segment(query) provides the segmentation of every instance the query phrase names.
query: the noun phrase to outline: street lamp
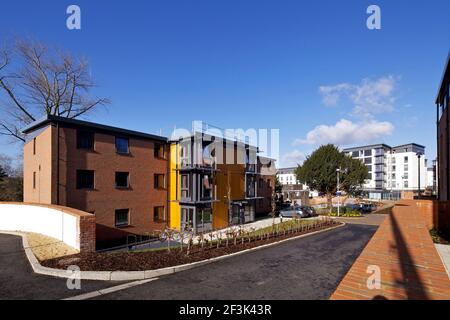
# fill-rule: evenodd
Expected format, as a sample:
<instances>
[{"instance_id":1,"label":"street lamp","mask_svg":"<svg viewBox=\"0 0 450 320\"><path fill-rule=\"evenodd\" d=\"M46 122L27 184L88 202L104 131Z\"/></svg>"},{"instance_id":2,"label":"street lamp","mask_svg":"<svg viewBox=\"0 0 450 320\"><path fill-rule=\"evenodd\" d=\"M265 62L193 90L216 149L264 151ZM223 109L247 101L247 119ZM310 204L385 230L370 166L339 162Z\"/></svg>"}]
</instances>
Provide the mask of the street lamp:
<instances>
[{"instance_id":1,"label":"street lamp","mask_svg":"<svg viewBox=\"0 0 450 320\"><path fill-rule=\"evenodd\" d=\"M420 200L421 196L421 171L420 169L421 165L421 161L422 153L418 152L416 154L418 158L418 197Z\"/></svg>"},{"instance_id":2,"label":"street lamp","mask_svg":"<svg viewBox=\"0 0 450 320\"><path fill-rule=\"evenodd\" d=\"M339 218L340 214L340 205L341 207L340 198L340 173L342 172L347 173L347 169L343 170L341 168L337 168L339 169L336 169L337 175L337 190L338 202L337 215Z\"/></svg>"}]
</instances>

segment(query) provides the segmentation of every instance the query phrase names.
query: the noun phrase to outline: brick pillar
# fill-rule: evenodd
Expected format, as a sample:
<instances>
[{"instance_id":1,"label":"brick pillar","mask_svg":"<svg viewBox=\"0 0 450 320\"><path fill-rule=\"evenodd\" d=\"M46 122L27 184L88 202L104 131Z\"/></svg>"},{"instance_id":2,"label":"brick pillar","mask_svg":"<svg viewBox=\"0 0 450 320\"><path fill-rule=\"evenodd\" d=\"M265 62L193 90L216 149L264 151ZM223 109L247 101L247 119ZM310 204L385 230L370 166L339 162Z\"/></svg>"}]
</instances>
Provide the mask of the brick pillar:
<instances>
[{"instance_id":1,"label":"brick pillar","mask_svg":"<svg viewBox=\"0 0 450 320\"><path fill-rule=\"evenodd\" d=\"M95 216L82 216L79 218L80 242L80 252L83 253L95 252L96 248L96 227Z\"/></svg>"}]
</instances>

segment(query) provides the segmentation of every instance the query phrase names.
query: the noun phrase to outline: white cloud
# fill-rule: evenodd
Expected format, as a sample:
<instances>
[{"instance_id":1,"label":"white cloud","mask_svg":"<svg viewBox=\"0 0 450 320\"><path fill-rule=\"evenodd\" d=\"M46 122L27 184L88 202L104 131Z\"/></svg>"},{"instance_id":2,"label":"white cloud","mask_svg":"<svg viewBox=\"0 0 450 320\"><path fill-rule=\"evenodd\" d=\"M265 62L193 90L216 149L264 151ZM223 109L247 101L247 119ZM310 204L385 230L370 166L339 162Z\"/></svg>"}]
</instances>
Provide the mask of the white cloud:
<instances>
[{"instance_id":1,"label":"white cloud","mask_svg":"<svg viewBox=\"0 0 450 320\"><path fill-rule=\"evenodd\" d=\"M297 150L295 150L291 152L286 154L282 157L282 166L285 167L294 167L298 165L303 163L306 158L305 154Z\"/></svg>"},{"instance_id":2,"label":"white cloud","mask_svg":"<svg viewBox=\"0 0 450 320\"><path fill-rule=\"evenodd\" d=\"M336 106L341 98L343 96L348 98L353 104L353 115L362 116L366 118L370 118L379 113L392 112L394 109L395 98L393 94L399 77L390 76L386 76L375 80L365 79L359 84L355 85L347 83L343 83L332 86L320 86L319 91L323 97L323 103L328 106Z\"/></svg>"},{"instance_id":3,"label":"white cloud","mask_svg":"<svg viewBox=\"0 0 450 320\"><path fill-rule=\"evenodd\" d=\"M359 123L355 123L349 120L343 119L331 126L323 125L318 126L308 133L305 139L298 139L294 141L294 145L300 145L305 144L314 145L333 144L341 146L360 143L378 142L383 136L392 134L394 127L390 122L381 122L372 120Z\"/></svg>"}]
</instances>

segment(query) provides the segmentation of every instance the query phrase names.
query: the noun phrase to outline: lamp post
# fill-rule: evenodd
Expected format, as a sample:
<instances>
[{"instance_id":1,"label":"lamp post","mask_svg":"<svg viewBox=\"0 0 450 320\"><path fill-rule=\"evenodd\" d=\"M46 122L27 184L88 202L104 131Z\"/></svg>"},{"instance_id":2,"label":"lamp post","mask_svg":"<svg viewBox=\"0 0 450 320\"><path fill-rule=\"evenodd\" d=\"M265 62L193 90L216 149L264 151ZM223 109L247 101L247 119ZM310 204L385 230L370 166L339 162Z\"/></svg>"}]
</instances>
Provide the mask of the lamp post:
<instances>
[{"instance_id":1,"label":"lamp post","mask_svg":"<svg viewBox=\"0 0 450 320\"><path fill-rule=\"evenodd\" d=\"M339 218L340 214L340 207L341 206L340 199L340 173L342 172L347 173L347 169L343 170L341 168L337 168L339 169L336 169L337 175L337 188L338 204L337 215Z\"/></svg>"},{"instance_id":2,"label":"lamp post","mask_svg":"<svg viewBox=\"0 0 450 320\"><path fill-rule=\"evenodd\" d=\"M336 169L337 173L337 188L338 202L337 215L339 218L340 214L340 189L339 191L340 187L340 176L341 168L337 168L339 169Z\"/></svg>"},{"instance_id":3,"label":"lamp post","mask_svg":"<svg viewBox=\"0 0 450 320\"><path fill-rule=\"evenodd\" d=\"M421 165L421 158L422 154L421 153L417 153L418 161L418 199L422 198L421 197L421 171L420 169Z\"/></svg>"}]
</instances>

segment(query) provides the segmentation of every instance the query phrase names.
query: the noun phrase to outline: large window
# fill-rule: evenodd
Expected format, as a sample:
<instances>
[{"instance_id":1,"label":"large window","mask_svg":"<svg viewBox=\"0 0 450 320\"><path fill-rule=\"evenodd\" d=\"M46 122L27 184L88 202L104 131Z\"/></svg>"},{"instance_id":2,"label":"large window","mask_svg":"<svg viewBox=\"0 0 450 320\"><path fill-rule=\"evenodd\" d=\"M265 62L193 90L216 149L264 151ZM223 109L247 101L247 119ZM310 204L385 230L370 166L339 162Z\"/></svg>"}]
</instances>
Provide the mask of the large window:
<instances>
[{"instance_id":1,"label":"large window","mask_svg":"<svg viewBox=\"0 0 450 320\"><path fill-rule=\"evenodd\" d=\"M166 157L164 145L157 143L154 146L154 157L160 159L166 159Z\"/></svg>"},{"instance_id":2,"label":"large window","mask_svg":"<svg viewBox=\"0 0 450 320\"><path fill-rule=\"evenodd\" d=\"M129 209L119 209L115 210L115 226L117 227L121 227L128 226L129 224Z\"/></svg>"},{"instance_id":3,"label":"large window","mask_svg":"<svg viewBox=\"0 0 450 320\"><path fill-rule=\"evenodd\" d=\"M180 187L181 195L181 199L184 200L189 200L190 198L189 178L189 175L181 175Z\"/></svg>"},{"instance_id":4,"label":"large window","mask_svg":"<svg viewBox=\"0 0 450 320\"><path fill-rule=\"evenodd\" d=\"M163 174L155 174L154 177L154 188L157 189L165 189L165 175Z\"/></svg>"},{"instance_id":5,"label":"large window","mask_svg":"<svg viewBox=\"0 0 450 320\"><path fill-rule=\"evenodd\" d=\"M116 172L115 175L115 180L116 188L129 188L129 173L127 172Z\"/></svg>"},{"instance_id":6,"label":"large window","mask_svg":"<svg viewBox=\"0 0 450 320\"><path fill-rule=\"evenodd\" d=\"M94 133L90 131L84 130L77 130L77 148L79 149L83 149L92 150L94 147Z\"/></svg>"},{"instance_id":7,"label":"large window","mask_svg":"<svg viewBox=\"0 0 450 320\"><path fill-rule=\"evenodd\" d=\"M364 152L364 156L367 157L372 156L372 150L365 150Z\"/></svg>"},{"instance_id":8,"label":"large window","mask_svg":"<svg viewBox=\"0 0 450 320\"><path fill-rule=\"evenodd\" d=\"M116 152L122 154L129 154L129 139L127 138L120 137L116 137Z\"/></svg>"},{"instance_id":9,"label":"large window","mask_svg":"<svg viewBox=\"0 0 450 320\"><path fill-rule=\"evenodd\" d=\"M359 157L359 151L356 151L352 152L352 157L355 158Z\"/></svg>"},{"instance_id":10,"label":"large window","mask_svg":"<svg viewBox=\"0 0 450 320\"><path fill-rule=\"evenodd\" d=\"M202 200L208 200L212 198L212 179L211 175L205 174L202 177L202 179L201 184L202 182L201 189L201 196Z\"/></svg>"},{"instance_id":11,"label":"large window","mask_svg":"<svg viewBox=\"0 0 450 320\"><path fill-rule=\"evenodd\" d=\"M364 161L365 164L372 164L372 158L365 158Z\"/></svg>"},{"instance_id":12,"label":"large window","mask_svg":"<svg viewBox=\"0 0 450 320\"><path fill-rule=\"evenodd\" d=\"M94 171L88 170L77 170L77 189L94 189Z\"/></svg>"},{"instance_id":13,"label":"large window","mask_svg":"<svg viewBox=\"0 0 450 320\"><path fill-rule=\"evenodd\" d=\"M153 221L157 223L161 223L165 221L165 207L163 206L156 206L158 207L154 207Z\"/></svg>"}]
</instances>

